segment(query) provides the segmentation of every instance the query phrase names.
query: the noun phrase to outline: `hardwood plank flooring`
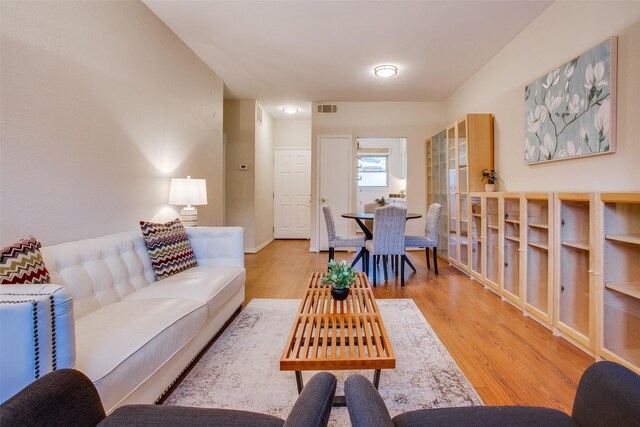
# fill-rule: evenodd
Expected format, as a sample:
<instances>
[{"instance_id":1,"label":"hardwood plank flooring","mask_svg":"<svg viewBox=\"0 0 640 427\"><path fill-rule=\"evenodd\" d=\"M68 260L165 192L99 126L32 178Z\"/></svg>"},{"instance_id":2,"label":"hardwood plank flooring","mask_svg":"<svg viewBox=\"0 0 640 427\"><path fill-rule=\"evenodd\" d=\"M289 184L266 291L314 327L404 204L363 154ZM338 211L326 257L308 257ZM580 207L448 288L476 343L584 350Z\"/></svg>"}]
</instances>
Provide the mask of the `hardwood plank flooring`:
<instances>
[{"instance_id":1,"label":"hardwood plank flooring","mask_svg":"<svg viewBox=\"0 0 640 427\"><path fill-rule=\"evenodd\" d=\"M523 405L551 407L570 413L579 378L594 359L523 314L496 295L440 259L438 277L432 270L427 270L423 251L410 251L409 257L417 270L417 274L405 267L405 287L401 288L399 279L390 274L388 283L383 283L381 269L374 293L376 298L412 298L452 356L487 405ZM326 270L327 253L309 253L309 242L305 240L276 240L258 253L246 255L247 278L245 304L253 298L302 298L311 272ZM353 260L356 252L336 252L336 259Z\"/></svg>"}]
</instances>

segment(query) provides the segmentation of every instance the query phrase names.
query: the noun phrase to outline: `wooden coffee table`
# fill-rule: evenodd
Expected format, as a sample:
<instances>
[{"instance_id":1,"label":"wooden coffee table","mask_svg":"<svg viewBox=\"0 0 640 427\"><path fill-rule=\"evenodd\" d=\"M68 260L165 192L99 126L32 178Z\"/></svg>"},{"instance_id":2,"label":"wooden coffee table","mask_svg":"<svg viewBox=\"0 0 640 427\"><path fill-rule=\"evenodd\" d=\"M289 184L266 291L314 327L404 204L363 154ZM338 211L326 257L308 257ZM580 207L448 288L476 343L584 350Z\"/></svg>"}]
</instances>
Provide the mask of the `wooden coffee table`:
<instances>
[{"instance_id":1,"label":"wooden coffee table","mask_svg":"<svg viewBox=\"0 0 640 427\"><path fill-rule=\"evenodd\" d=\"M295 371L298 393L303 390L302 370L337 370L374 369L374 386L378 388L381 369L395 369L396 360L367 277L364 273L357 273L356 281L345 301L336 301L331 297L329 285L323 288L320 284L324 273L313 273L306 294L302 300L290 334L280 360L280 371ZM336 396L333 406L344 406L344 396Z\"/></svg>"}]
</instances>

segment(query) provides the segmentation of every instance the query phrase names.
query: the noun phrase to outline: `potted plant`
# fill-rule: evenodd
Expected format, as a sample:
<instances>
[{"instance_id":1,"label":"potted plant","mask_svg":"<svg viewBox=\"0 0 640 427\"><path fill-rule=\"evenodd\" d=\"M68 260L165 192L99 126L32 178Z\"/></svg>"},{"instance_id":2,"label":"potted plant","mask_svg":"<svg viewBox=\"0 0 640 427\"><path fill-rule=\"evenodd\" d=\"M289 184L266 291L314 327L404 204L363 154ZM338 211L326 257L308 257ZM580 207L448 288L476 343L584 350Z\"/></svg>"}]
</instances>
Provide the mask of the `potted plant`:
<instances>
[{"instance_id":1,"label":"potted plant","mask_svg":"<svg viewBox=\"0 0 640 427\"><path fill-rule=\"evenodd\" d=\"M383 207L387 205L388 203L387 199L386 201L383 195L380 199L374 199L374 202L378 204L381 207Z\"/></svg>"},{"instance_id":2,"label":"potted plant","mask_svg":"<svg viewBox=\"0 0 640 427\"><path fill-rule=\"evenodd\" d=\"M495 190L495 183L497 180L497 176L496 171L492 169L491 170L487 170L486 168L482 170L482 181L483 181L487 180L487 184L485 184L485 191L490 192L496 191Z\"/></svg>"},{"instance_id":3,"label":"potted plant","mask_svg":"<svg viewBox=\"0 0 640 427\"><path fill-rule=\"evenodd\" d=\"M322 286L331 285L331 294L334 299L340 301L344 300L348 297L349 289L353 284L355 282L356 274L352 267L345 261L336 262L335 260L330 260L328 266L328 271L323 277L321 283Z\"/></svg>"}]
</instances>

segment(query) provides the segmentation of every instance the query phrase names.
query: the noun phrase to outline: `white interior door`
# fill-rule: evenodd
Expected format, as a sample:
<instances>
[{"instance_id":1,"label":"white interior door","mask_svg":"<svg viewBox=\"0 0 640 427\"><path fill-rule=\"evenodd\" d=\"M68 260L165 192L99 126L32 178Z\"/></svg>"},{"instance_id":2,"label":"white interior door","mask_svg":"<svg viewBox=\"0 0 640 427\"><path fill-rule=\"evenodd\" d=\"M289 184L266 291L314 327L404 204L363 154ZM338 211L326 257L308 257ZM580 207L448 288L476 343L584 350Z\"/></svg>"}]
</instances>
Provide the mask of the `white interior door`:
<instances>
[{"instance_id":1,"label":"white interior door","mask_svg":"<svg viewBox=\"0 0 640 427\"><path fill-rule=\"evenodd\" d=\"M309 229L311 186L310 180L311 160L311 149L275 149L274 154L274 239L309 239Z\"/></svg>"},{"instance_id":2,"label":"white interior door","mask_svg":"<svg viewBox=\"0 0 640 427\"><path fill-rule=\"evenodd\" d=\"M318 193L319 197L318 212L319 250L328 250L328 242L326 225L322 211L322 205L328 204L332 211L336 228L336 234L344 236L349 235L350 225L351 220L342 218L341 214L351 211L352 161L351 162L352 136L319 136L318 143Z\"/></svg>"}]
</instances>

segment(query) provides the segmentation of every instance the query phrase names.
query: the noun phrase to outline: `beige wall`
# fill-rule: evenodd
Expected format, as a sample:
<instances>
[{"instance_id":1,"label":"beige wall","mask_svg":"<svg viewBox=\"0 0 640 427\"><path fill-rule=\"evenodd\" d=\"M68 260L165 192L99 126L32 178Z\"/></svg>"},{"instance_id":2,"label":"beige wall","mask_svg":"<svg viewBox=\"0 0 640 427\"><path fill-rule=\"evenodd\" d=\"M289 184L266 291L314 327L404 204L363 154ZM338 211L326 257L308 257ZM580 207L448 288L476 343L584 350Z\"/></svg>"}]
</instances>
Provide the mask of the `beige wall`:
<instances>
[{"instance_id":1,"label":"beige wall","mask_svg":"<svg viewBox=\"0 0 640 427\"><path fill-rule=\"evenodd\" d=\"M262 125L256 125L255 157L256 169L255 194L255 248L260 249L266 244L273 240L273 216L274 166L273 161L274 121L266 111L263 111L263 116Z\"/></svg>"},{"instance_id":2,"label":"beige wall","mask_svg":"<svg viewBox=\"0 0 640 427\"><path fill-rule=\"evenodd\" d=\"M262 126L256 123L256 100L224 100L224 131L226 135L225 225L245 227L245 252L256 252L273 238L273 118L264 110ZM240 163L248 166L248 170L239 170Z\"/></svg>"},{"instance_id":3,"label":"beige wall","mask_svg":"<svg viewBox=\"0 0 640 427\"><path fill-rule=\"evenodd\" d=\"M311 127L312 129L311 119L279 119L274 121L274 135L273 139L274 147L279 148L311 148Z\"/></svg>"},{"instance_id":4,"label":"beige wall","mask_svg":"<svg viewBox=\"0 0 640 427\"><path fill-rule=\"evenodd\" d=\"M0 216L0 243L4 245L28 234L34 234L46 245L122 231L139 229L138 220L166 220L177 216L180 207L167 206L170 178L188 176L207 179L209 205L198 207L200 224L217 225L222 223L222 208L219 202L222 192L222 81L141 2L25 2L1 1L1 77Z\"/></svg>"},{"instance_id":5,"label":"beige wall","mask_svg":"<svg viewBox=\"0 0 640 427\"><path fill-rule=\"evenodd\" d=\"M255 179L256 175L255 154L255 100L225 100L224 105L224 131L226 135L225 200L225 226L239 226L244 227L245 248L255 248L254 212L255 208ZM238 170L240 163L248 166L248 170Z\"/></svg>"},{"instance_id":6,"label":"beige wall","mask_svg":"<svg viewBox=\"0 0 640 427\"><path fill-rule=\"evenodd\" d=\"M496 168L500 177L499 191L596 191L603 190L640 191L640 140L640 47L640 2L607 2L555 2L447 100L447 121L452 121L468 113L495 113L495 140ZM618 81L618 146L617 153L530 166L524 163L524 89L527 84L614 35L619 36Z\"/></svg>"},{"instance_id":7,"label":"beige wall","mask_svg":"<svg viewBox=\"0 0 640 427\"><path fill-rule=\"evenodd\" d=\"M312 156L311 249L317 250L318 205L317 184L317 140L319 135L351 135L353 139L353 165L354 183L356 170L355 137L407 137L407 209L412 212L418 212L424 215L426 210L425 175L425 139L446 125L444 103L410 102L338 102L338 112L334 114L314 114L312 120ZM408 221L407 233L421 234L424 229L424 218ZM352 208L356 207L355 190L353 192Z\"/></svg>"}]
</instances>

